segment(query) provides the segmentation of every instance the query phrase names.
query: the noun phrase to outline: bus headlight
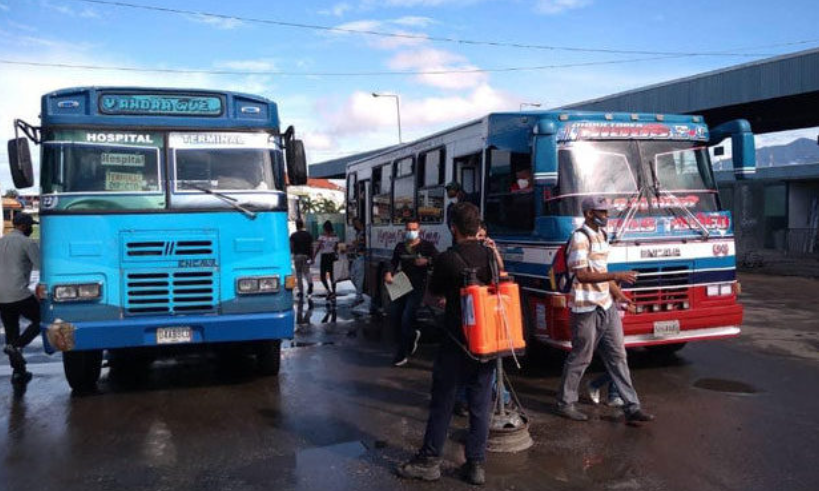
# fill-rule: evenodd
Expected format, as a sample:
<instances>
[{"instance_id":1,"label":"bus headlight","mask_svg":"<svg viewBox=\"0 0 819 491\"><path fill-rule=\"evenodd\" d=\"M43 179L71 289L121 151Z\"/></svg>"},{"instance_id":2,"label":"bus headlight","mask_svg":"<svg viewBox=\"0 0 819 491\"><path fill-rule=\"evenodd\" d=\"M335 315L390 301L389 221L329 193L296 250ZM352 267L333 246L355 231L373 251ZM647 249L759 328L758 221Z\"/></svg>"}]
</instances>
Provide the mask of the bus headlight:
<instances>
[{"instance_id":1,"label":"bus headlight","mask_svg":"<svg viewBox=\"0 0 819 491\"><path fill-rule=\"evenodd\" d=\"M717 284L709 285L706 288L707 297L728 296L734 293L733 285L730 283L725 283L721 284Z\"/></svg>"},{"instance_id":2,"label":"bus headlight","mask_svg":"<svg viewBox=\"0 0 819 491\"><path fill-rule=\"evenodd\" d=\"M101 283L88 283L86 284L77 284L55 285L53 292L53 301L58 302L85 301L97 300L101 297L102 287Z\"/></svg>"},{"instance_id":3,"label":"bus headlight","mask_svg":"<svg viewBox=\"0 0 819 491\"><path fill-rule=\"evenodd\" d=\"M238 278L236 285L236 292L241 295L254 294L260 294L275 293L279 291L280 287L280 280L278 276L266 276L264 277L250 277Z\"/></svg>"}]
</instances>

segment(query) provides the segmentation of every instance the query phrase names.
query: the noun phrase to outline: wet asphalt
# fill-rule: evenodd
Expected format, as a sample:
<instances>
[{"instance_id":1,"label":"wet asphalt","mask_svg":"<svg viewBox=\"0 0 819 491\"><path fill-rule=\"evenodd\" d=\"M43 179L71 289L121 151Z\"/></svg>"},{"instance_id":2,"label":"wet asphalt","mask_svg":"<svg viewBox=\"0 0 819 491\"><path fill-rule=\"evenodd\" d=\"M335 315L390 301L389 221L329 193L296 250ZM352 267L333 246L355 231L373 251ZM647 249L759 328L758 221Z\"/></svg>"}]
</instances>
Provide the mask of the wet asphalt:
<instances>
[{"instance_id":1,"label":"wet asphalt","mask_svg":"<svg viewBox=\"0 0 819 491\"><path fill-rule=\"evenodd\" d=\"M198 355L154 363L147 371L122 374L105 367L96 394L73 395L63 377L60 357L43 355L39 340L25 350L34 378L24 390L13 391L6 359L0 367L0 490L306 490L471 489L458 478L457 467L464 459L460 440L467 422L454 416L441 483L406 482L394 476L394 465L410 457L421 440L426 417L435 332L430 325L418 354L404 368L391 367L391 338L384 320L351 310L352 296L345 287L334 308L318 297L312 309L303 304L296 338L285 346L279 377L256 377L250 361ZM580 405L593 419L582 423L563 420L551 412L562 365L556 352L522 370L510 369L513 385L531 421L532 449L516 454L489 454L485 489L524 490L602 489L623 490L815 490L819 485L819 309L816 303L819 281L745 274L742 279L747 316L743 335L739 339L690 344L675 356L660 358L638 350L629 354L632 374L645 409L658 418L640 429L626 426L618 409Z\"/></svg>"}]
</instances>

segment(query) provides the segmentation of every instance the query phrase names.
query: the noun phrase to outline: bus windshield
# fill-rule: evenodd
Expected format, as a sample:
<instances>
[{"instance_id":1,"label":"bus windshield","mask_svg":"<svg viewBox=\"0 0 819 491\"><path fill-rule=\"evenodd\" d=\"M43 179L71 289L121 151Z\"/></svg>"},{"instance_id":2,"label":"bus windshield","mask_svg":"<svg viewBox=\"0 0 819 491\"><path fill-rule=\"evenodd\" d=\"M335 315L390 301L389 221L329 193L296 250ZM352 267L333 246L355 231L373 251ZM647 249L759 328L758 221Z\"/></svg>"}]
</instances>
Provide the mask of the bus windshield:
<instances>
[{"instance_id":1,"label":"bus windshield","mask_svg":"<svg viewBox=\"0 0 819 491\"><path fill-rule=\"evenodd\" d=\"M663 210L683 206L694 212L709 212L718 210L716 187L711 172L711 166L707 149L696 142L670 141L581 141L562 147L559 151L559 184L554 197L549 198L548 209L561 214L579 214L579 204L583 196L594 194L604 195L614 204L615 214L624 211L643 187L651 198L651 208ZM649 211L648 202L640 202L640 212Z\"/></svg>"},{"instance_id":2,"label":"bus windshield","mask_svg":"<svg viewBox=\"0 0 819 491\"><path fill-rule=\"evenodd\" d=\"M155 148L74 143L44 143L41 185L43 194L96 193L110 194L115 193L161 193L163 189L159 161L159 150Z\"/></svg>"},{"instance_id":3,"label":"bus windshield","mask_svg":"<svg viewBox=\"0 0 819 491\"><path fill-rule=\"evenodd\" d=\"M185 190L203 188L215 191L258 191L282 189L282 184L273 171L274 167L273 163L279 156L279 152L266 149L230 149L198 148L196 149L180 149L175 152L176 190Z\"/></svg>"}]
</instances>

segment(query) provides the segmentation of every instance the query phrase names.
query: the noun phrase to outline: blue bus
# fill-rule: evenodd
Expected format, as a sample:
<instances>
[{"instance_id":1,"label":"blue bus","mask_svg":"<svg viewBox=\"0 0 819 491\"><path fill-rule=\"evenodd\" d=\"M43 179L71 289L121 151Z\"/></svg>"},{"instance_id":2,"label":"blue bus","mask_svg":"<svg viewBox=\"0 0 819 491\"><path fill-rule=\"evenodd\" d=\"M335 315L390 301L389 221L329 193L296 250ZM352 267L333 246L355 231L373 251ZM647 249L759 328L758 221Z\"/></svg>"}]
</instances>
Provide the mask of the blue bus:
<instances>
[{"instance_id":1,"label":"blue bus","mask_svg":"<svg viewBox=\"0 0 819 491\"><path fill-rule=\"evenodd\" d=\"M660 352L674 352L688 342L732 337L739 334L744 310L737 300L734 235L730 213L722 208L713 174L709 152L725 152L728 137L737 179L755 172L754 136L747 121L735 120L710 129L701 116L635 113L609 113L557 110L497 113L350 162L346 168L348 224L359 217L367 230L367 290L377 303L384 300L382 276L392 250L402 238L403 221L410 216L420 219L422 236L444 251L451 243L447 212L453 200L445 188L454 180L463 191L461 198L479 206L492 238L498 245L507 269L520 285L529 347L543 344L567 351L571 346L567 289L552 267L560 249L583 222L580 204L585 195L604 195L613 207L607 227L612 246L610 270L635 270L639 274L637 282L623 290L636 302L636 313L626 313L623 321L626 347L647 347Z\"/></svg>"},{"instance_id":2,"label":"blue bus","mask_svg":"<svg viewBox=\"0 0 819 491\"><path fill-rule=\"evenodd\" d=\"M260 373L275 374L279 371L281 340L293 336L292 290L294 285L288 241L286 185L306 182L306 169L303 146L291 127L281 132L276 103L261 97L224 91L149 88L93 87L59 90L42 96L41 127L15 120L16 138L9 142L9 159L16 188L28 188L34 183L28 139L40 145L40 210L42 266L37 294L41 302L44 346L47 353L61 351L67 381L74 390L93 389L100 375L104 351L111 360L143 359L214 344L255 354Z\"/></svg>"}]
</instances>

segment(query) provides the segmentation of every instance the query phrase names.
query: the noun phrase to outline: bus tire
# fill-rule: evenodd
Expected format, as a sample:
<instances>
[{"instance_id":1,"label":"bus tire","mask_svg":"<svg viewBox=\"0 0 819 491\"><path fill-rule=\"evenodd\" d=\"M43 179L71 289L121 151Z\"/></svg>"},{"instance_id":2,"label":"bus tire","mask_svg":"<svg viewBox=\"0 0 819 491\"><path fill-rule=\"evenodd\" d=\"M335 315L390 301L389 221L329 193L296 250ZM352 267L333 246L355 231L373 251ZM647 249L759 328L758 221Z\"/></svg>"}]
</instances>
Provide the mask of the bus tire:
<instances>
[{"instance_id":1,"label":"bus tire","mask_svg":"<svg viewBox=\"0 0 819 491\"><path fill-rule=\"evenodd\" d=\"M96 389L96 385L101 373L103 353L100 349L91 351L71 351L63 352L63 361L64 371L68 384L74 391L81 392L88 392Z\"/></svg>"},{"instance_id":2,"label":"bus tire","mask_svg":"<svg viewBox=\"0 0 819 491\"><path fill-rule=\"evenodd\" d=\"M257 368L258 373L263 376L277 376L280 370L281 352L281 340L266 340L257 342L255 349Z\"/></svg>"},{"instance_id":3,"label":"bus tire","mask_svg":"<svg viewBox=\"0 0 819 491\"><path fill-rule=\"evenodd\" d=\"M665 344L650 346L647 347L648 352L655 356L664 357L668 357L673 355L685 347L686 343L682 342L680 343Z\"/></svg>"}]
</instances>

